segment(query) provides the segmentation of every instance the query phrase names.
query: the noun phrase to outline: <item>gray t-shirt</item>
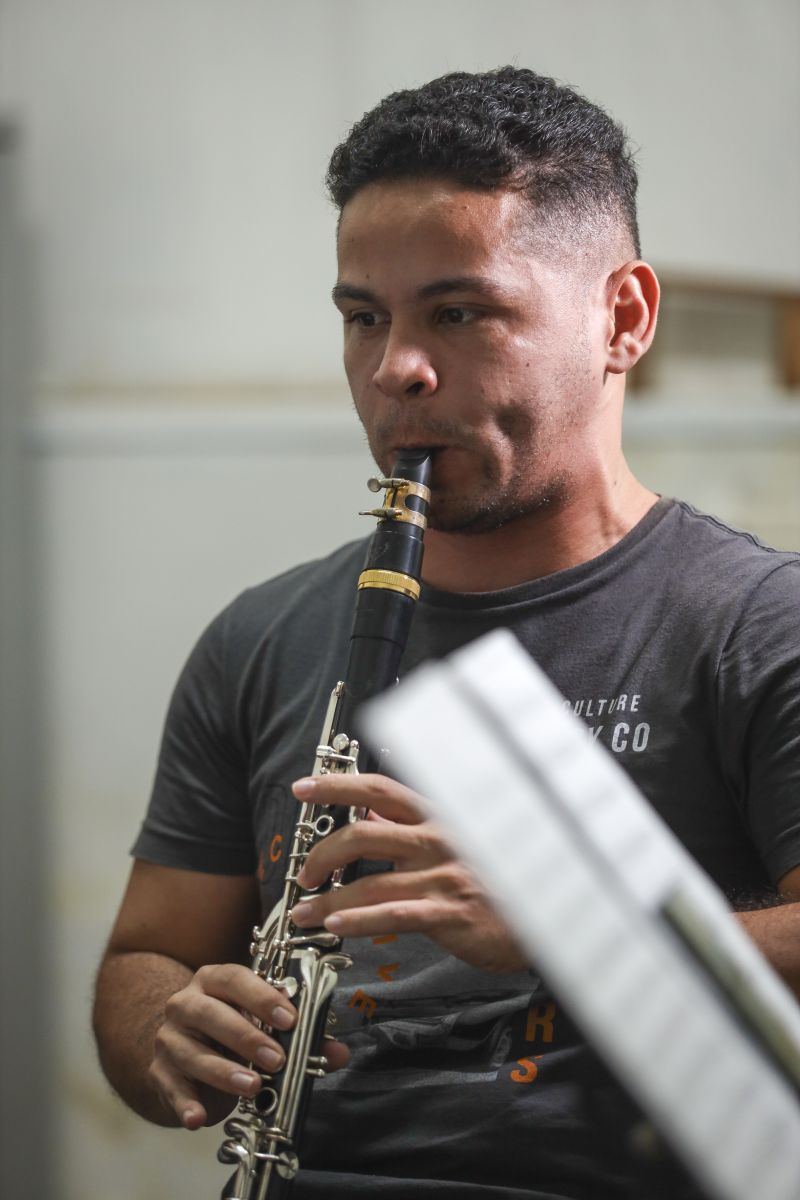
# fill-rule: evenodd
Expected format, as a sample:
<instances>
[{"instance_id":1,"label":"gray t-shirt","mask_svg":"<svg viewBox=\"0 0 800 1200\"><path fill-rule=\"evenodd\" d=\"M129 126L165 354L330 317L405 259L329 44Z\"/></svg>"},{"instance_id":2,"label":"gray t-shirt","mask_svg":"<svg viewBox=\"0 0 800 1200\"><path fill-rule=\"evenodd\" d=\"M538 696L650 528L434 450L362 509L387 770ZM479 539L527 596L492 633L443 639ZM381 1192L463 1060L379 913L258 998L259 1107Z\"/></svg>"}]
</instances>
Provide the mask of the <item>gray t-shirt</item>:
<instances>
[{"instance_id":1,"label":"gray t-shirt","mask_svg":"<svg viewBox=\"0 0 800 1200\"><path fill-rule=\"evenodd\" d=\"M500 624L512 629L587 724L734 904L770 896L782 875L800 862L800 638L797 633L800 555L775 551L680 502L662 499L627 536L605 553L582 565L497 593L453 594L423 588L403 663L404 673L425 659L440 657ZM384 1194L396 1197L461 1196L482 1200L563 1197L591 1200L637 1194L608 1113L603 1077L565 1013L532 971L510 976L489 976L439 952L421 935L348 943L355 960L336 996L337 1029L352 1044L353 1065L316 1086L296 1195L299 1200ZM289 784L311 771L329 692L345 670L356 583L365 543L355 543L244 593L213 622L196 646L178 683L170 708L150 808L133 853L152 862L202 871L258 874L265 912L278 898L297 810Z\"/></svg>"}]
</instances>

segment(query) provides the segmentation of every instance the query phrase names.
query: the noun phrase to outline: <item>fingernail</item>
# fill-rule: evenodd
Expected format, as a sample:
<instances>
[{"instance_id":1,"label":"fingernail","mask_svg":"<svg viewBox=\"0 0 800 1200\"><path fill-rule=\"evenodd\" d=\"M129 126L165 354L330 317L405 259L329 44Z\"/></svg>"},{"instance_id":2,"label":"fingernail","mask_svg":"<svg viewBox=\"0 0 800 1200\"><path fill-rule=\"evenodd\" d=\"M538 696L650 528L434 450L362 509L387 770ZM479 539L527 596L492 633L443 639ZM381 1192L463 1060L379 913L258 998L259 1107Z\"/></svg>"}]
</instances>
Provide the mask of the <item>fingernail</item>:
<instances>
[{"instance_id":1,"label":"fingernail","mask_svg":"<svg viewBox=\"0 0 800 1200\"><path fill-rule=\"evenodd\" d=\"M231 1082L236 1089L242 1093L250 1093L254 1087L260 1083L258 1076L249 1073L241 1072L236 1072L231 1075Z\"/></svg>"},{"instance_id":2,"label":"fingernail","mask_svg":"<svg viewBox=\"0 0 800 1200\"><path fill-rule=\"evenodd\" d=\"M293 793L298 800L305 800L311 796L316 786L316 782L313 778L307 777L294 782L292 786Z\"/></svg>"},{"instance_id":3,"label":"fingernail","mask_svg":"<svg viewBox=\"0 0 800 1200\"><path fill-rule=\"evenodd\" d=\"M284 1062L284 1056L278 1052L269 1047L264 1046L259 1048L256 1052L255 1058L259 1065L269 1071L276 1070Z\"/></svg>"},{"instance_id":4,"label":"fingernail","mask_svg":"<svg viewBox=\"0 0 800 1200\"><path fill-rule=\"evenodd\" d=\"M273 1009L270 1022L272 1026L284 1030L291 1028L294 1024L296 1015L294 1009L288 1009L284 1007L277 1007Z\"/></svg>"}]
</instances>

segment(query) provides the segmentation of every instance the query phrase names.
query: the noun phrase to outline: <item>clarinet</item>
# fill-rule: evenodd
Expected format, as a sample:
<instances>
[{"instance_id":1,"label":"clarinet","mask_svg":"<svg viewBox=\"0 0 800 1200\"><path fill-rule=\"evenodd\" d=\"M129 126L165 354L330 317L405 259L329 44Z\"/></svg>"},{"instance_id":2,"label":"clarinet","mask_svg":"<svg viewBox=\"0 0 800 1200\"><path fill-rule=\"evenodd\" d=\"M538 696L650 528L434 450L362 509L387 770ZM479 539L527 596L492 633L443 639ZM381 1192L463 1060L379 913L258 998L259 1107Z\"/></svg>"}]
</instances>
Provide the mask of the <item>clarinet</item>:
<instances>
[{"instance_id":1,"label":"clarinet","mask_svg":"<svg viewBox=\"0 0 800 1200\"><path fill-rule=\"evenodd\" d=\"M337 828L366 816L366 811L303 803L296 824L282 896L263 925L254 927L250 951L252 972L284 992L298 1011L295 1025L289 1032L270 1031L286 1053L282 1069L270 1075L251 1065L263 1082L255 1098L242 1097L224 1128L226 1138L218 1152L219 1161L238 1167L223 1193L223 1200L286 1200L299 1167L299 1146L315 1078L325 1075L324 1044L333 1015L328 1012L339 972L352 965L339 937L326 930L301 930L292 923L291 911L304 895L296 878L311 848ZM361 514L379 518L358 583L346 674L332 692L314 762L312 775L376 770L377 758L360 749L353 721L359 705L395 682L419 593L423 544L429 503L430 450L402 451L389 478L369 479L368 487L374 492L386 489L382 507ZM342 887L359 873L357 865L336 871L323 889Z\"/></svg>"}]
</instances>

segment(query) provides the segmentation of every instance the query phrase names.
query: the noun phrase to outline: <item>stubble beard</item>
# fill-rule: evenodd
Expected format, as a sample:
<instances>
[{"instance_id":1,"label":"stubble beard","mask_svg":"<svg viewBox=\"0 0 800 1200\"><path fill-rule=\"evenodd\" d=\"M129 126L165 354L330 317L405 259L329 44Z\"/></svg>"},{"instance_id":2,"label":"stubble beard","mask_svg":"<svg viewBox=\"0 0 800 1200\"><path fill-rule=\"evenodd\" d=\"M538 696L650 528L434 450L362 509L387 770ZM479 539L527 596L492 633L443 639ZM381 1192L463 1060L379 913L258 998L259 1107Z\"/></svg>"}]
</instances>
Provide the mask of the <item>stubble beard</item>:
<instances>
[{"instance_id":1,"label":"stubble beard","mask_svg":"<svg viewBox=\"0 0 800 1200\"><path fill-rule=\"evenodd\" d=\"M429 522L430 528L441 532L468 535L479 535L493 532L515 522L560 507L565 499L570 487L565 473L536 485L528 475L515 479L501 490L497 485L488 484L481 494L463 495L450 488L438 494L433 482Z\"/></svg>"},{"instance_id":2,"label":"stubble beard","mask_svg":"<svg viewBox=\"0 0 800 1200\"><path fill-rule=\"evenodd\" d=\"M385 420L371 431L370 446L377 463L381 459L382 469L392 470L382 446L428 443L434 450L429 518L429 528L441 532L474 535L489 533L521 519L558 508L570 492L570 478L567 472L548 461L572 421L572 414L561 412L555 426L523 404L510 410L500 422L500 434L508 444L527 447L527 452L509 476L500 470L503 454L487 454L472 431L446 418L429 416L406 430L402 420ZM478 478L471 478L460 491L457 481L437 479L436 446L452 447L474 453L474 460L480 464Z\"/></svg>"}]
</instances>

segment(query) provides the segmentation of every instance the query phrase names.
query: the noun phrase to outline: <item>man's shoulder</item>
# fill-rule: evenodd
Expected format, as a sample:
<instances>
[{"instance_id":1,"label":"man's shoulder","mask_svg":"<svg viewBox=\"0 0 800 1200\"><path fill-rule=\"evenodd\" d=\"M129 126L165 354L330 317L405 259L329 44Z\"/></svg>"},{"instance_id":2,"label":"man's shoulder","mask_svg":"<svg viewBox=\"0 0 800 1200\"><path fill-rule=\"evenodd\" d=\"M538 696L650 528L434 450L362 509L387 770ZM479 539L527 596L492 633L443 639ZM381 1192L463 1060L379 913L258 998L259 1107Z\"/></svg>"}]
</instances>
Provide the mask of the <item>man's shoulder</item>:
<instances>
[{"instance_id":1,"label":"man's shoulder","mask_svg":"<svg viewBox=\"0 0 800 1200\"><path fill-rule=\"evenodd\" d=\"M328 628L341 619L350 619L355 601L356 582L363 565L366 549L366 538L343 545L324 557L303 562L241 592L218 615L213 623L229 645L237 645L240 649L271 636L290 636L293 629L299 629L311 639L319 628Z\"/></svg>"},{"instance_id":2,"label":"man's shoulder","mask_svg":"<svg viewBox=\"0 0 800 1200\"><path fill-rule=\"evenodd\" d=\"M694 626L709 638L714 627L726 636L735 628L748 628L752 621L779 624L788 629L792 626L800 594L800 555L795 551L776 549L752 533L737 527L682 500L675 500L670 503L661 526L658 555L648 560L653 569L649 576L655 586L656 606L667 607L680 621L685 635Z\"/></svg>"},{"instance_id":3,"label":"man's shoulder","mask_svg":"<svg viewBox=\"0 0 800 1200\"><path fill-rule=\"evenodd\" d=\"M245 590L232 603L231 608L247 607L248 602L258 605L266 600L276 600L284 596L296 596L299 592L314 591L323 586L331 587L346 586L360 571L363 565L368 539L362 538L339 546L327 555L299 563Z\"/></svg>"},{"instance_id":4,"label":"man's shoulder","mask_svg":"<svg viewBox=\"0 0 800 1200\"><path fill-rule=\"evenodd\" d=\"M790 575L795 575L800 569L800 552L775 548L750 531L738 527L683 500L674 499L669 502L665 520L661 522L664 543L685 566L699 571L709 578L721 575L736 577L742 585L749 579L756 583L761 579L784 567L790 568Z\"/></svg>"}]
</instances>

